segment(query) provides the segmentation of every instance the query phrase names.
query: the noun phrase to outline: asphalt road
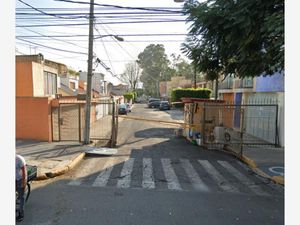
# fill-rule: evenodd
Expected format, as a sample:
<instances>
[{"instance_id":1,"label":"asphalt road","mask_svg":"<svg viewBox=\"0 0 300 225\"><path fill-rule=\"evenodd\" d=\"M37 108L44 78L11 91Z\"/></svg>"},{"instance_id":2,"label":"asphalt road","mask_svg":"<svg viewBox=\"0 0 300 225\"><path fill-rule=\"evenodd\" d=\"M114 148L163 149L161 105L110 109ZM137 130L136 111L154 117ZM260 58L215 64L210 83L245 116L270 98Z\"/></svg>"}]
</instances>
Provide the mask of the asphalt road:
<instances>
[{"instance_id":1,"label":"asphalt road","mask_svg":"<svg viewBox=\"0 0 300 225\"><path fill-rule=\"evenodd\" d=\"M110 157L86 157L80 165L71 172L63 176L34 184L32 194L26 206L25 220L21 224L40 225L103 225L154 225L158 224L163 225L173 224L178 225L213 225L254 224L271 225L284 224L284 191L282 187L269 183L258 177L236 159L220 151L205 150L193 145L184 139L174 136L174 126L125 119L120 123L118 139L118 154ZM159 111L152 109L146 109L144 105L136 104L130 115L156 119L177 120L181 118L183 112L177 111Z\"/></svg>"}]
</instances>

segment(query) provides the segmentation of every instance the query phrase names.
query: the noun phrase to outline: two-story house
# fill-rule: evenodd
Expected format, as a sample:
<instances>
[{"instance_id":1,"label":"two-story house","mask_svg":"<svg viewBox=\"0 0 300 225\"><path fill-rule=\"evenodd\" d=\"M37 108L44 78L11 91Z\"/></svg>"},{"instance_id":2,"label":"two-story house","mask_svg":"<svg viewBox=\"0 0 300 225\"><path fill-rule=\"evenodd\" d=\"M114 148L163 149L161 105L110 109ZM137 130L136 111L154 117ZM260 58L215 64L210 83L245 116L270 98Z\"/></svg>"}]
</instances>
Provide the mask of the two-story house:
<instances>
[{"instance_id":1,"label":"two-story house","mask_svg":"<svg viewBox=\"0 0 300 225\"><path fill-rule=\"evenodd\" d=\"M51 124L51 103L58 91L58 81L60 76L65 76L67 72L67 67L63 64L45 59L42 54L36 55L17 55L16 58L16 129L16 139L30 139L46 141L52 141Z\"/></svg>"},{"instance_id":2,"label":"two-story house","mask_svg":"<svg viewBox=\"0 0 300 225\"><path fill-rule=\"evenodd\" d=\"M267 116L271 115L276 108L269 107L268 111L259 105L277 105L277 124L279 140L279 145L284 146L284 73L276 73L271 76L260 76L252 78L248 78L240 79L229 76L218 84L218 90L219 98L235 105L246 104L255 105L258 107L252 107L247 112L248 114L248 118L256 118L260 116L261 118L259 122L255 123L250 119L244 121L246 130L250 133L254 131L256 135L259 135L262 139L269 140L268 133L263 126L265 121L264 118L270 118ZM237 111L234 118L233 125L239 127L240 119Z\"/></svg>"}]
</instances>

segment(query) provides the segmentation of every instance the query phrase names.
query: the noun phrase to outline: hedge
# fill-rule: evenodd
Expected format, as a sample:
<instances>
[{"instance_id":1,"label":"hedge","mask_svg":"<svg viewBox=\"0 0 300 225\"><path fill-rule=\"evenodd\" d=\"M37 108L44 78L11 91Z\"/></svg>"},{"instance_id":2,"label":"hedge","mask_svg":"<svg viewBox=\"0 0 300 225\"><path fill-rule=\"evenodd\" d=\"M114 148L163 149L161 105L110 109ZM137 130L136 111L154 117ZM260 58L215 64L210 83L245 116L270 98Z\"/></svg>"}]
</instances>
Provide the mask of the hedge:
<instances>
[{"instance_id":1,"label":"hedge","mask_svg":"<svg viewBox=\"0 0 300 225\"><path fill-rule=\"evenodd\" d=\"M172 102L176 102L181 101L182 96L183 97L194 98L200 98L209 99L211 94L211 90L206 88L196 88L198 89L190 88L186 88L184 89L176 89L172 90L171 94L171 98Z\"/></svg>"},{"instance_id":2,"label":"hedge","mask_svg":"<svg viewBox=\"0 0 300 225\"><path fill-rule=\"evenodd\" d=\"M123 93L124 98L128 100L129 102L131 99L134 100L137 98L137 93L135 92L128 92L124 94Z\"/></svg>"}]
</instances>

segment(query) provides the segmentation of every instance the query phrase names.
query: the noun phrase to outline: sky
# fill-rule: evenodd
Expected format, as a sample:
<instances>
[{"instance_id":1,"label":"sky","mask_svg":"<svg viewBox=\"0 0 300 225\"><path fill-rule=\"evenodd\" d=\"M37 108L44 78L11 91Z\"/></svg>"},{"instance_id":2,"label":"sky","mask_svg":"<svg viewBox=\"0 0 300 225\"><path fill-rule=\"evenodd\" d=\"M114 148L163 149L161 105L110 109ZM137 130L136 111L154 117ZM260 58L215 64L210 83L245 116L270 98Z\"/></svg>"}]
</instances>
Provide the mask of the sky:
<instances>
[{"instance_id":1,"label":"sky","mask_svg":"<svg viewBox=\"0 0 300 225\"><path fill-rule=\"evenodd\" d=\"M137 8L165 9L169 12L126 9L107 7L96 5L94 10L96 17L94 31L95 37L101 35L116 35L120 36L125 40L122 42L118 42L111 36L94 39L94 46L93 50L96 57L100 59L105 65L111 69L112 73L118 77L124 72L125 64L133 62L138 59L137 57L145 48L148 44L163 44L168 58L173 53L180 55L185 58L184 54L180 50L180 46L183 42L188 32L188 24L185 23L186 16L179 13L169 13L170 10L179 12L184 3L177 3L172 0L113 0L107 1L95 0L95 3ZM89 13L89 5L51 0L46 1L34 0L16 0L16 8L15 49L17 54L35 54L42 53L47 59L63 63L76 70L87 71L88 35L88 18L78 18L78 13ZM105 74L105 78L110 80L115 84L120 83L120 80L115 78L105 70L103 66L95 64L94 69ZM172 22L152 22L163 20L174 21ZM89 0L82 0L82 2L89 3ZM55 14L57 17L44 14ZM70 26L75 23L77 26Z\"/></svg>"}]
</instances>

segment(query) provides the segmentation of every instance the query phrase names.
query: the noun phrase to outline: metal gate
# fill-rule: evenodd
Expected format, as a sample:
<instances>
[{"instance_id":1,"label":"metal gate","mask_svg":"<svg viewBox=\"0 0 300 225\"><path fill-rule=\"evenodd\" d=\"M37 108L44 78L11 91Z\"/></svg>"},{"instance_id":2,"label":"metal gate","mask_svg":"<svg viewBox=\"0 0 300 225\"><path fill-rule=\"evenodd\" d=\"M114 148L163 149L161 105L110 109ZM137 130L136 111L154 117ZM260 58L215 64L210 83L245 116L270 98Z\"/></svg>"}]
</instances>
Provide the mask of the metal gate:
<instances>
[{"instance_id":1,"label":"metal gate","mask_svg":"<svg viewBox=\"0 0 300 225\"><path fill-rule=\"evenodd\" d=\"M52 107L52 141L73 141L84 142L85 115L85 107L86 107L84 102L60 102L58 107ZM92 102L91 107L90 114L90 139L98 141L108 141L111 145L115 145L116 141L117 131L117 124L118 126L116 111L114 102L105 101L103 102Z\"/></svg>"},{"instance_id":2,"label":"metal gate","mask_svg":"<svg viewBox=\"0 0 300 225\"><path fill-rule=\"evenodd\" d=\"M204 144L210 147L217 147L216 145L224 147L224 145L232 148L238 154L242 155L243 146L248 145L273 145L277 146L279 144L278 127L278 104L204 104L204 109L202 117L204 122L203 131L204 136L203 138Z\"/></svg>"}]
</instances>

